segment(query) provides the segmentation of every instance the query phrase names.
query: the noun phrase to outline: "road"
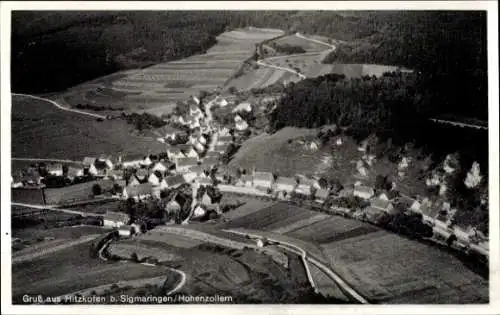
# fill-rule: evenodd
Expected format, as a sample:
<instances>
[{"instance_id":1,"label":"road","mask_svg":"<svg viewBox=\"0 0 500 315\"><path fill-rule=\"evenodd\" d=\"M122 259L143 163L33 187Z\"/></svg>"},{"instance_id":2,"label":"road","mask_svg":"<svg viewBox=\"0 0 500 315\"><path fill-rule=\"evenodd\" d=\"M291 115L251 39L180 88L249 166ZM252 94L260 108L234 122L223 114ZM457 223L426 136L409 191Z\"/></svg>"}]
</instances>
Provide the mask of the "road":
<instances>
[{"instance_id":1,"label":"road","mask_svg":"<svg viewBox=\"0 0 500 315\"><path fill-rule=\"evenodd\" d=\"M47 102L62 110L92 117L94 118L107 119L107 117L102 115L87 112L80 110L68 108L63 106L56 102L52 100L28 94L15 93L11 93L12 95L17 96L27 97L38 100Z\"/></svg>"},{"instance_id":2,"label":"road","mask_svg":"<svg viewBox=\"0 0 500 315\"><path fill-rule=\"evenodd\" d=\"M348 284L337 274L327 266L318 260L308 255L306 251L298 246L294 244L284 241L267 237L257 234L243 232L232 230L224 230L227 232L245 236L256 239L267 239L269 242L292 248L303 254L306 261L311 263L317 267L333 280L344 292L357 301L362 304L370 304L368 300L366 299L360 294L352 287Z\"/></svg>"},{"instance_id":3,"label":"road","mask_svg":"<svg viewBox=\"0 0 500 315\"><path fill-rule=\"evenodd\" d=\"M294 34L299 38L303 39L330 47L330 48L322 52L315 52L296 54L268 58L260 60L257 60L257 64L261 66L272 68L279 70L283 70L292 73L296 75L301 79L306 79L306 76L299 72L293 69L274 65L263 62L263 60L271 60L279 58L287 58L304 56L313 55L321 55L327 51L331 51L337 49L334 45L314 39L309 38L304 36L299 33Z\"/></svg>"},{"instance_id":4,"label":"road","mask_svg":"<svg viewBox=\"0 0 500 315\"><path fill-rule=\"evenodd\" d=\"M487 130L488 128L487 126L471 124L460 122L447 120L439 119L433 119L435 118L431 119L430 120L437 123L447 124L455 126L470 128L482 129Z\"/></svg>"}]
</instances>

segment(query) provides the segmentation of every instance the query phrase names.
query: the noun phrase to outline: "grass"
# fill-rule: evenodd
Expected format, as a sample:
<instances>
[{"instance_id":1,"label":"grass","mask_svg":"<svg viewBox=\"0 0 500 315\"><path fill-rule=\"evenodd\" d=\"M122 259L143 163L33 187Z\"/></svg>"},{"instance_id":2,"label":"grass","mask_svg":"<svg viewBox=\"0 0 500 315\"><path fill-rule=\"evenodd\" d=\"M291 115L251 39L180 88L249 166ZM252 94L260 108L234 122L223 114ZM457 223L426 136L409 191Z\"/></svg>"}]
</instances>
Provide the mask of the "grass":
<instances>
[{"instance_id":1,"label":"grass","mask_svg":"<svg viewBox=\"0 0 500 315\"><path fill-rule=\"evenodd\" d=\"M122 120L107 120L99 122L92 118L74 113L63 111L46 102L23 97L14 96L12 102L12 156L42 158L81 159L86 156L93 156L103 154L140 154L161 152L165 147L153 139L137 137L131 134L132 127Z\"/></svg>"},{"instance_id":2,"label":"grass","mask_svg":"<svg viewBox=\"0 0 500 315\"><path fill-rule=\"evenodd\" d=\"M276 44L281 45L287 44L293 46L297 46L301 47L307 52L320 52L330 48L329 47L329 46L318 43L313 42L296 36L297 35L292 35L284 37L274 41Z\"/></svg>"},{"instance_id":3,"label":"grass","mask_svg":"<svg viewBox=\"0 0 500 315\"><path fill-rule=\"evenodd\" d=\"M317 165L321 163L321 154L317 151L313 152L308 150L301 145L295 143L289 144L287 140L309 135L315 135L316 131L312 129L308 129L287 127L282 129L276 133L271 135L263 134L245 141L228 165L234 168L240 167L251 170L254 165L258 171L265 171L276 172L281 176L292 176L297 173L301 173L306 175L314 173Z\"/></svg>"}]
</instances>

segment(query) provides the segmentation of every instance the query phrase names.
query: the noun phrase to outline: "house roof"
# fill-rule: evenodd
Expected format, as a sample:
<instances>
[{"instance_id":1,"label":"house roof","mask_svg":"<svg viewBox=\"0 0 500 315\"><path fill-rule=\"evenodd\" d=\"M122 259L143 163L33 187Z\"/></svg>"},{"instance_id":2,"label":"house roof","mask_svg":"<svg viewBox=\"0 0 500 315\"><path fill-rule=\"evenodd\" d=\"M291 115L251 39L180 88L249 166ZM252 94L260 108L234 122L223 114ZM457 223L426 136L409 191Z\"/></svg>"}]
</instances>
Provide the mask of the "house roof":
<instances>
[{"instance_id":1,"label":"house roof","mask_svg":"<svg viewBox=\"0 0 500 315\"><path fill-rule=\"evenodd\" d=\"M80 168L76 168L71 166L67 168L69 169L68 170L67 175L73 177L77 176L79 172L82 172L82 169Z\"/></svg>"},{"instance_id":2,"label":"house roof","mask_svg":"<svg viewBox=\"0 0 500 315\"><path fill-rule=\"evenodd\" d=\"M370 205L372 207L385 210L386 209L390 206L391 203L388 201L379 198L375 198L371 200Z\"/></svg>"},{"instance_id":3,"label":"house roof","mask_svg":"<svg viewBox=\"0 0 500 315\"><path fill-rule=\"evenodd\" d=\"M267 180L272 181L273 179L273 174L269 172L256 171L254 175L254 180Z\"/></svg>"},{"instance_id":4,"label":"house roof","mask_svg":"<svg viewBox=\"0 0 500 315\"><path fill-rule=\"evenodd\" d=\"M178 167L189 166L193 166L198 165L198 160L195 158L185 157L187 158L181 158L177 160L177 162L176 166Z\"/></svg>"},{"instance_id":5,"label":"house roof","mask_svg":"<svg viewBox=\"0 0 500 315\"><path fill-rule=\"evenodd\" d=\"M145 156L144 154L130 154L126 155L122 155L122 162L131 162L140 161L144 160Z\"/></svg>"},{"instance_id":6,"label":"house roof","mask_svg":"<svg viewBox=\"0 0 500 315\"><path fill-rule=\"evenodd\" d=\"M249 174L242 174L240 180L241 180L245 182L253 181L253 176Z\"/></svg>"},{"instance_id":7,"label":"house roof","mask_svg":"<svg viewBox=\"0 0 500 315\"><path fill-rule=\"evenodd\" d=\"M190 152L193 148L191 144L178 144L176 147L180 148L178 149L184 152Z\"/></svg>"},{"instance_id":8,"label":"house roof","mask_svg":"<svg viewBox=\"0 0 500 315\"><path fill-rule=\"evenodd\" d=\"M218 164L219 163L219 159L214 157L205 157L202 161L202 165L205 166L213 166Z\"/></svg>"},{"instance_id":9,"label":"house roof","mask_svg":"<svg viewBox=\"0 0 500 315\"><path fill-rule=\"evenodd\" d=\"M116 212L108 211L103 215L104 219L115 221L127 222L129 221L129 217L126 213L120 212Z\"/></svg>"},{"instance_id":10,"label":"house roof","mask_svg":"<svg viewBox=\"0 0 500 315\"><path fill-rule=\"evenodd\" d=\"M299 181L299 185L312 186L315 182L315 180L308 178L302 175L297 175L296 177L298 180Z\"/></svg>"},{"instance_id":11,"label":"house roof","mask_svg":"<svg viewBox=\"0 0 500 315\"><path fill-rule=\"evenodd\" d=\"M174 164L173 162L169 161L162 161L155 163L155 166L159 164L163 166L167 169L171 168Z\"/></svg>"},{"instance_id":12,"label":"house roof","mask_svg":"<svg viewBox=\"0 0 500 315\"><path fill-rule=\"evenodd\" d=\"M287 177L278 177L276 181L276 184L285 185L289 185L294 186L298 183L297 182L295 178Z\"/></svg>"},{"instance_id":13,"label":"house roof","mask_svg":"<svg viewBox=\"0 0 500 315\"><path fill-rule=\"evenodd\" d=\"M95 162L96 158L94 157L84 157L83 161L83 165L91 165Z\"/></svg>"},{"instance_id":14,"label":"house roof","mask_svg":"<svg viewBox=\"0 0 500 315\"><path fill-rule=\"evenodd\" d=\"M220 153L215 151L208 151L205 156L205 158L210 158L215 157L213 158L218 158L220 157Z\"/></svg>"},{"instance_id":15,"label":"house roof","mask_svg":"<svg viewBox=\"0 0 500 315\"><path fill-rule=\"evenodd\" d=\"M179 174L179 175L170 176L165 178L165 180L168 186L174 186L179 185L185 183L185 180L183 176Z\"/></svg>"},{"instance_id":16,"label":"house roof","mask_svg":"<svg viewBox=\"0 0 500 315\"><path fill-rule=\"evenodd\" d=\"M152 193L152 189L153 189L152 185L149 183L145 183L135 186L127 186L126 188L127 194L131 197L143 195L148 195Z\"/></svg>"},{"instance_id":17,"label":"house roof","mask_svg":"<svg viewBox=\"0 0 500 315\"><path fill-rule=\"evenodd\" d=\"M354 191L362 193L373 194L374 192L373 188L367 186L359 185L354 187Z\"/></svg>"},{"instance_id":18,"label":"house roof","mask_svg":"<svg viewBox=\"0 0 500 315\"><path fill-rule=\"evenodd\" d=\"M99 170L107 168L107 165L105 161L100 160L96 160L94 163L94 167Z\"/></svg>"},{"instance_id":19,"label":"house roof","mask_svg":"<svg viewBox=\"0 0 500 315\"><path fill-rule=\"evenodd\" d=\"M315 196L318 198L322 198L326 199L329 195L330 191L327 189L321 188L316 191Z\"/></svg>"},{"instance_id":20,"label":"house roof","mask_svg":"<svg viewBox=\"0 0 500 315\"><path fill-rule=\"evenodd\" d=\"M62 170L63 166L61 163L52 163L54 164L49 164L47 167L47 168L49 171L56 170Z\"/></svg>"},{"instance_id":21,"label":"house roof","mask_svg":"<svg viewBox=\"0 0 500 315\"><path fill-rule=\"evenodd\" d=\"M107 174L110 176L112 176L123 177L124 173L125 172L121 169L112 169L114 170L110 170Z\"/></svg>"}]
</instances>

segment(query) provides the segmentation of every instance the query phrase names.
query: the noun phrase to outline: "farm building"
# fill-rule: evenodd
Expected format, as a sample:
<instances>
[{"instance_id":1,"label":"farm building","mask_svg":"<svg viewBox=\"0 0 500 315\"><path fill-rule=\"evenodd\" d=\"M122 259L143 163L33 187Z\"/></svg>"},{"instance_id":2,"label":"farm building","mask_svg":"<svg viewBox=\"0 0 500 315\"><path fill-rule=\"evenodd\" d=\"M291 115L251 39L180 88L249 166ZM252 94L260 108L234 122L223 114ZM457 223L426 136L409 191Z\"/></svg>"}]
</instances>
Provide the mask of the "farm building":
<instances>
[{"instance_id":1,"label":"farm building","mask_svg":"<svg viewBox=\"0 0 500 315\"><path fill-rule=\"evenodd\" d=\"M105 227L118 228L122 226L127 225L129 221L130 220L128 215L124 213L120 212L114 212L108 211L104 214L103 219L103 226Z\"/></svg>"},{"instance_id":2,"label":"farm building","mask_svg":"<svg viewBox=\"0 0 500 315\"><path fill-rule=\"evenodd\" d=\"M149 183L144 183L134 186L128 186L123 189L123 191L122 195L124 199L132 198L136 200L137 201L151 196L153 192L153 186Z\"/></svg>"},{"instance_id":3,"label":"farm building","mask_svg":"<svg viewBox=\"0 0 500 315\"><path fill-rule=\"evenodd\" d=\"M189 170L190 168L198 165L198 160L197 158L185 157L186 158L178 159L177 158L176 165L176 171L179 172L185 172Z\"/></svg>"},{"instance_id":4,"label":"farm building","mask_svg":"<svg viewBox=\"0 0 500 315\"><path fill-rule=\"evenodd\" d=\"M296 189L298 183L297 179L289 177L278 177L274 184L276 188L277 191L286 191L284 192L290 193Z\"/></svg>"},{"instance_id":5,"label":"farm building","mask_svg":"<svg viewBox=\"0 0 500 315\"><path fill-rule=\"evenodd\" d=\"M47 171L50 175L57 176L63 176L63 165L60 163L55 163L47 166Z\"/></svg>"},{"instance_id":6,"label":"farm building","mask_svg":"<svg viewBox=\"0 0 500 315\"><path fill-rule=\"evenodd\" d=\"M372 198L374 194L374 189L370 187L361 185L355 185L353 192L353 195L361 198L366 200Z\"/></svg>"},{"instance_id":7,"label":"farm building","mask_svg":"<svg viewBox=\"0 0 500 315\"><path fill-rule=\"evenodd\" d=\"M257 188L266 189L271 189L274 179L273 173L267 172L256 171L253 175L253 186Z\"/></svg>"}]
</instances>

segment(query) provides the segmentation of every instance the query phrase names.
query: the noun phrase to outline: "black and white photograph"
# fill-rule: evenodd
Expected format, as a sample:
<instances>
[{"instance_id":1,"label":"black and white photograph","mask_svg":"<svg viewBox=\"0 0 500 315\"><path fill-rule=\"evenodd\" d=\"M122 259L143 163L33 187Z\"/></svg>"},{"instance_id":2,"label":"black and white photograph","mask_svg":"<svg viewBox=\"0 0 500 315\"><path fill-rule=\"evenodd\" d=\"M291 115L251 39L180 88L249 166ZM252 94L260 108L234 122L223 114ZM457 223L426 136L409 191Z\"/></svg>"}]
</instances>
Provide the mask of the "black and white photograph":
<instances>
[{"instance_id":1,"label":"black and white photograph","mask_svg":"<svg viewBox=\"0 0 500 315\"><path fill-rule=\"evenodd\" d=\"M492 289L498 261L498 85L492 86L492 77L498 78L498 36L497 3L468 1L457 9L439 9L423 4L413 9L375 8L376 1L361 9L340 9L330 2L316 2L312 9L274 1L275 8L222 0L204 9L203 4L172 2L153 10L139 5L97 9L80 5L73 9L25 6L2 12L2 275L9 274L7 293L2 279L2 300L12 306L42 307L152 305L158 308L185 305L223 305L268 304L279 309L280 305L346 306L387 305L491 305L500 298ZM490 30L493 13L496 28ZM491 37L497 45L491 51Z\"/></svg>"}]
</instances>

